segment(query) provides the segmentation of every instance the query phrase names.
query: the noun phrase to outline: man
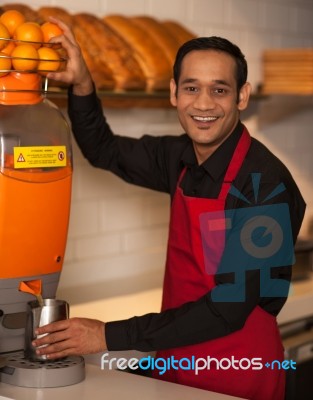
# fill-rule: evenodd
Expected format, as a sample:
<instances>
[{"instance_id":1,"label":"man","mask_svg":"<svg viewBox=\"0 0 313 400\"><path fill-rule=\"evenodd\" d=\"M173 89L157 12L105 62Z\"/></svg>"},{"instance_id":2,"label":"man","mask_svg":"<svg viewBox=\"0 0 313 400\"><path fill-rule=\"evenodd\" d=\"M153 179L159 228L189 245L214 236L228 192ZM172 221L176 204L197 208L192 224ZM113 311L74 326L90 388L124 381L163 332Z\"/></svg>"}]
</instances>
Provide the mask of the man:
<instances>
[{"instance_id":1,"label":"man","mask_svg":"<svg viewBox=\"0 0 313 400\"><path fill-rule=\"evenodd\" d=\"M268 361L283 360L283 350L276 321L276 317L286 300L291 273L292 258L288 249L292 248L298 234L304 214L305 204L297 187L286 167L263 145L251 137L240 120L240 112L247 107L251 88L247 80L247 64L239 48L228 41L217 37L195 39L182 46L178 52L174 67L174 76L170 83L170 101L177 109L179 120L186 133L177 137L144 137L136 139L114 135L104 118L100 101L96 97L92 80L71 31L57 20L65 35L55 39L67 50L69 59L65 72L50 73L49 78L58 79L71 84L69 95L69 114L74 135L85 157L96 167L110 170L128 182L169 193L172 201L167 258L164 281L162 311L126 320L105 323L89 319L69 319L38 329L38 334L51 333L33 344L37 346L49 344L37 351L51 358L105 351L134 349L142 351L158 350L157 357L190 360L210 357L215 361L196 375L194 371L183 368L171 368L161 379L254 400L278 400L284 397L284 371L280 369L268 369L263 366ZM281 247L284 251L277 259Z\"/></svg>"}]
</instances>

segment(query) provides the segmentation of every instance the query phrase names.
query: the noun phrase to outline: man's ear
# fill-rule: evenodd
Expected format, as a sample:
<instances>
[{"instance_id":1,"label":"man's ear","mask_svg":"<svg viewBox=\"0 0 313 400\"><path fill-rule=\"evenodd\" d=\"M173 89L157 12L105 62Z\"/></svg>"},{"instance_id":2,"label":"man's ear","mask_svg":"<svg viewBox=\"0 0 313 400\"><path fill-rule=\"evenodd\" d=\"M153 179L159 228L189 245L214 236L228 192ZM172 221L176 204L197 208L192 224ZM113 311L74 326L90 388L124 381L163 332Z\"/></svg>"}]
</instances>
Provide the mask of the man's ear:
<instances>
[{"instance_id":1,"label":"man's ear","mask_svg":"<svg viewBox=\"0 0 313 400\"><path fill-rule=\"evenodd\" d=\"M248 82L246 82L241 88L239 92L238 106L237 107L239 111L242 111L246 109L248 105L250 95L251 91L251 84Z\"/></svg>"},{"instance_id":2,"label":"man's ear","mask_svg":"<svg viewBox=\"0 0 313 400\"><path fill-rule=\"evenodd\" d=\"M175 79L171 79L170 84L170 100L171 104L175 107L177 106L177 86L174 80Z\"/></svg>"}]
</instances>

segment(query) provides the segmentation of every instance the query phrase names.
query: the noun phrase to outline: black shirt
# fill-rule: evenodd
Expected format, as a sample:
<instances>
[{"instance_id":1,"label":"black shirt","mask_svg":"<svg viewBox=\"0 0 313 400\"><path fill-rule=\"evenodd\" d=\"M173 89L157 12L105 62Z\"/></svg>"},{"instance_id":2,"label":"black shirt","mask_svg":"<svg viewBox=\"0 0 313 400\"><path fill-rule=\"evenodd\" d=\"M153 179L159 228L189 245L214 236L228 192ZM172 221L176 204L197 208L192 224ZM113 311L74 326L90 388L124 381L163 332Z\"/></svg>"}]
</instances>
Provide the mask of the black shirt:
<instances>
[{"instance_id":1,"label":"black shirt","mask_svg":"<svg viewBox=\"0 0 313 400\"><path fill-rule=\"evenodd\" d=\"M154 137L146 135L138 139L114 135L104 117L101 103L94 92L87 96L75 96L69 91L69 114L74 135L83 154L93 166L110 171L130 183L167 193L173 198L181 171L186 167L186 172L181 184L184 195L205 198L217 198L227 168L243 130L243 125L239 121L234 131L202 165L198 165L191 141L187 135ZM251 311L258 305L276 317L286 300L286 296L274 297L261 297L260 292L260 281L259 270L246 272L245 293L245 300L238 302L213 302L209 292L194 302L187 303L177 308L120 321L106 322L106 338L108 350L127 350L134 349L142 351L158 350L198 343L227 335L242 328ZM256 199L251 174L258 173L262 177L257 197L261 202L280 185L284 185L285 189L266 201L266 205L286 203L289 205L293 242L295 242L301 226L305 209L305 203L289 171L263 144L252 137L252 143L241 168L233 184L244 197L228 194L226 201L226 210L248 207L247 199L253 206ZM272 278L291 280L291 266L272 268ZM232 273L216 274L216 285L232 282L234 278ZM184 332L184 336L177 333Z\"/></svg>"}]
</instances>

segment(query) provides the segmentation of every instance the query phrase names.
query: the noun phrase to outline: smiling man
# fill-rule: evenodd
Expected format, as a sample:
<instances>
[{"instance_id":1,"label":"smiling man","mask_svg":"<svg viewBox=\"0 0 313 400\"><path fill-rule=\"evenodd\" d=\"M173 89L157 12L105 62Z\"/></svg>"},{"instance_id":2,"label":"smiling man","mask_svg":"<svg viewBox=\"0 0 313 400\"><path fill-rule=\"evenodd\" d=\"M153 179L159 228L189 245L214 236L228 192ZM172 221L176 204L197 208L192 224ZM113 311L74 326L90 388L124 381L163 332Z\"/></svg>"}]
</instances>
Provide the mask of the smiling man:
<instances>
[{"instance_id":1,"label":"smiling man","mask_svg":"<svg viewBox=\"0 0 313 400\"><path fill-rule=\"evenodd\" d=\"M251 136L240 120L240 112L248 106L250 86L247 82L247 63L239 48L227 40L219 37L198 38L185 43L178 51L170 84L171 104L177 108L178 116L185 133L179 136L154 137L146 135L138 139L115 135L107 123L92 81L72 32L63 24L58 22L65 34L52 40L61 42L69 57L66 71L49 74L50 78L70 83L69 100L69 113L74 134L83 154L93 166L111 171L128 182L167 193L171 196L171 215L161 311L120 321L103 322L84 318L76 318L51 324L37 330L39 334L51 333L33 343L37 346L48 345L36 350L52 359L69 355L115 350L157 351L157 359L177 361L174 366L161 375L154 371L154 377L182 384L254 400L282 400L284 396L285 375L282 369L271 370L264 367L268 361L283 360L283 349L275 318L286 301L291 272L290 258L283 254L275 258L261 256L271 237L275 237L281 216L275 210L283 204L290 222L283 235L291 238L291 246L295 242L303 219L305 204L295 182L285 166L263 145ZM256 219L254 210L262 211L261 219ZM242 224L252 220L254 225L248 224L244 230ZM196 374L192 367L195 362L199 367ZM229 242L237 244L229 252ZM227 213L237 211L240 217L234 216ZM248 231L248 243L242 233ZM261 257L252 254L255 248ZM264 206L254 207L260 201ZM210 367L204 362L209 359ZM258 234L250 237L252 231ZM266 241L263 233L266 229Z\"/></svg>"},{"instance_id":2,"label":"smiling man","mask_svg":"<svg viewBox=\"0 0 313 400\"><path fill-rule=\"evenodd\" d=\"M235 72L237 68L234 58L226 52L212 50L193 51L186 54L181 64L180 77L171 81L171 104L177 107L178 115L181 125L192 141L198 164L202 163L231 135L239 120L239 112L247 107L251 88L249 83L244 83L238 87ZM202 39L197 39L199 43Z\"/></svg>"}]
</instances>

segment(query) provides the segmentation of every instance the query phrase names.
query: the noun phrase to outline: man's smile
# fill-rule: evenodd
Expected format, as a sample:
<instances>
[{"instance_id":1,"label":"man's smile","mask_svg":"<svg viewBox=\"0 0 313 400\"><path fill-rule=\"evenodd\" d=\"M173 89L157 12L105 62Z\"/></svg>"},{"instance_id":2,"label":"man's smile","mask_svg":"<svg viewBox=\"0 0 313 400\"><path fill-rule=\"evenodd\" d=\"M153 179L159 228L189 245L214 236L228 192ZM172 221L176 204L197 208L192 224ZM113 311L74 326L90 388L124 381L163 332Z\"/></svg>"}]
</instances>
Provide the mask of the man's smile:
<instances>
[{"instance_id":1,"label":"man's smile","mask_svg":"<svg viewBox=\"0 0 313 400\"><path fill-rule=\"evenodd\" d=\"M208 116L205 117L201 116L191 116L192 118L193 119L200 122L210 122L214 121L218 119L218 117Z\"/></svg>"}]
</instances>

